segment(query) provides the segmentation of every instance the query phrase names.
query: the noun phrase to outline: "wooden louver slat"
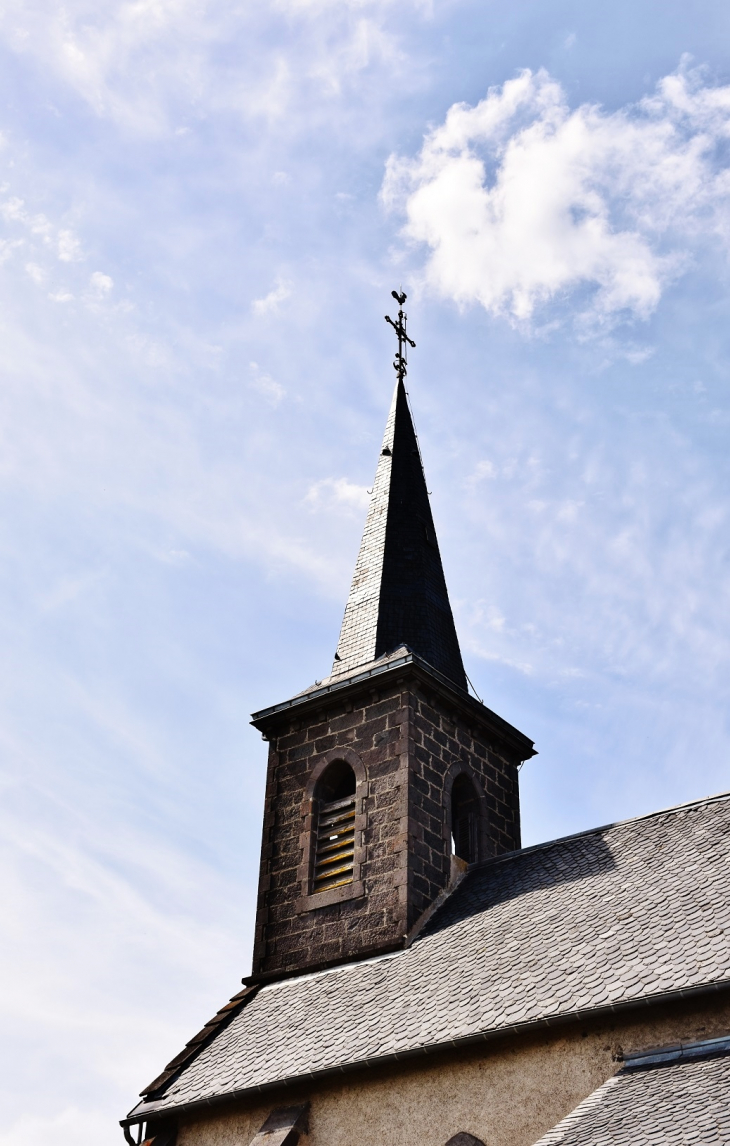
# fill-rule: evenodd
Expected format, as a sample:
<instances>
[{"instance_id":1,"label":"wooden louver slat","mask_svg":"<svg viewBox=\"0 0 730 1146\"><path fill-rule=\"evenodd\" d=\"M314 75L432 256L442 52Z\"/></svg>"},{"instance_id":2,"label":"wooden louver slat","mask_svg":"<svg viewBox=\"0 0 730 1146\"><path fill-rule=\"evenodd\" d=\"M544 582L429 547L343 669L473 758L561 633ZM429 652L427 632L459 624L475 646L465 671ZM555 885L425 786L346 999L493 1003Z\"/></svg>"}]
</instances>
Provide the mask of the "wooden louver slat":
<instances>
[{"instance_id":1,"label":"wooden louver slat","mask_svg":"<svg viewBox=\"0 0 730 1146\"><path fill-rule=\"evenodd\" d=\"M347 798L320 804L314 868L313 892L328 890L352 882L353 878L354 850L355 796L348 796Z\"/></svg>"}]
</instances>

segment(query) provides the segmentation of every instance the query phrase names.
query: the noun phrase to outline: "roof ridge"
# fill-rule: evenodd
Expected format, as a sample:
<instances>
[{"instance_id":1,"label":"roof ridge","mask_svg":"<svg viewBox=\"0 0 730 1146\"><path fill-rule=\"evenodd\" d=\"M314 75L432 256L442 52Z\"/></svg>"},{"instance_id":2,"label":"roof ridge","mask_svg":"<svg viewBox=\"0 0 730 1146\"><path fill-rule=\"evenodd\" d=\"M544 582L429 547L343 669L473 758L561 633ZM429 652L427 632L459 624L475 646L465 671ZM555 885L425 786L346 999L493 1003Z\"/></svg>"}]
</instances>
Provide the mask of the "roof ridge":
<instances>
[{"instance_id":1,"label":"roof ridge","mask_svg":"<svg viewBox=\"0 0 730 1146\"><path fill-rule=\"evenodd\" d=\"M627 1071L696 1059L724 1055L730 1053L730 1035L689 1042L681 1042L664 1047L657 1047L625 1054L623 1069Z\"/></svg>"},{"instance_id":2,"label":"roof ridge","mask_svg":"<svg viewBox=\"0 0 730 1146\"><path fill-rule=\"evenodd\" d=\"M561 843L606 831L615 828L655 818L664 815L677 813L683 810L730 799L730 790L660 809L653 812L612 822L531 845L527 847L513 850L471 865L469 871L481 870L516 857L531 854Z\"/></svg>"}]
</instances>

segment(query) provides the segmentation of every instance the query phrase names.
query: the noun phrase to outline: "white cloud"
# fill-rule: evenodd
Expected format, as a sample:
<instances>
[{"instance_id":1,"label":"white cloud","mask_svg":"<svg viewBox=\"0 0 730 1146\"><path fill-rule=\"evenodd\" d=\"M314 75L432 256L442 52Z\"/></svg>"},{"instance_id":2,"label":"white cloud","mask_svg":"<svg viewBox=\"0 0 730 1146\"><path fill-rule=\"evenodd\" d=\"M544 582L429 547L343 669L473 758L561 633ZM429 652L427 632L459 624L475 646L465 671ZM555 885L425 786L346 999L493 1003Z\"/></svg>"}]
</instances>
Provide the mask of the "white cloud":
<instances>
[{"instance_id":1,"label":"white cloud","mask_svg":"<svg viewBox=\"0 0 730 1146\"><path fill-rule=\"evenodd\" d=\"M20 246L22 246L22 240L0 240L0 266L11 257L13 252Z\"/></svg>"},{"instance_id":2,"label":"white cloud","mask_svg":"<svg viewBox=\"0 0 730 1146\"><path fill-rule=\"evenodd\" d=\"M52 226L47 218L41 213L34 215L28 213L23 199L16 196L12 196L6 200L0 203L0 216L8 224L16 223L25 227L31 235L48 239L52 231ZM7 190L6 186L3 190Z\"/></svg>"},{"instance_id":3,"label":"white cloud","mask_svg":"<svg viewBox=\"0 0 730 1146\"><path fill-rule=\"evenodd\" d=\"M30 210L24 198L12 194L0 201L0 219L5 225L5 229L19 237L0 239L0 265L10 259L15 251L22 247L27 258L26 271L33 281L40 285L49 277L49 259L54 249L57 259L65 264L83 260L81 245L76 235L70 229L60 227L44 214ZM64 291L48 296L56 300L65 300L72 297ZM10 188L5 183L0 190L5 195ZM10 165L14 166L16 160L13 156Z\"/></svg>"},{"instance_id":4,"label":"white cloud","mask_svg":"<svg viewBox=\"0 0 730 1146\"><path fill-rule=\"evenodd\" d=\"M291 296L291 283L282 279L277 279L276 284L272 290L265 296L252 302L252 309L258 316L263 316L277 311L280 304Z\"/></svg>"},{"instance_id":5,"label":"white cloud","mask_svg":"<svg viewBox=\"0 0 730 1146\"><path fill-rule=\"evenodd\" d=\"M94 293L101 298L108 296L114 286L113 279L109 276L101 272L97 271L90 276L90 285Z\"/></svg>"},{"instance_id":6,"label":"white cloud","mask_svg":"<svg viewBox=\"0 0 730 1146\"><path fill-rule=\"evenodd\" d=\"M257 363L253 362L250 365L253 377L250 384L252 388L265 397L270 404L275 407L279 405L286 393L285 388L268 374L264 373L260 373Z\"/></svg>"},{"instance_id":7,"label":"white cloud","mask_svg":"<svg viewBox=\"0 0 730 1146\"><path fill-rule=\"evenodd\" d=\"M68 230L60 230L58 237L58 256L60 261L69 262L78 261L83 257L79 241L72 231Z\"/></svg>"},{"instance_id":8,"label":"white cloud","mask_svg":"<svg viewBox=\"0 0 730 1146\"><path fill-rule=\"evenodd\" d=\"M30 262L26 264L26 271L28 275L37 285L41 285L46 280L46 273L41 267L34 263Z\"/></svg>"},{"instance_id":9,"label":"white cloud","mask_svg":"<svg viewBox=\"0 0 730 1146\"><path fill-rule=\"evenodd\" d=\"M327 95L338 95L345 85L374 64L392 69L402 58L399 48L400 30L387 27L396 0L357 0L353 3L330 0L282 0L272 5L255 0L236 7L216 0L201 6L194 0L124 0L115 4L73 0L61 7L49 8L44 0L8 0L0 12L0 39L17 55L31 58L45 73L59 79L86 102L99 117L116 121L126 129L143 136L185 132L188 126L179 119L196 118L201 106L213 112L223 108L245 116L282 118L301 105L301 97L311 88ZM281 16L296 25L296 34L287 42L281 38ZM412 0L411 9L426 7L418 0Z\"/></svg>"},{"instance_id":10,"label":"white cloud","mask_svg":"<svg viewBox=\"0 0 730 1146\"><path fill-rule=\"evenodd\" d=\"M493 478L497 472L493 462L487 459L483 459L477 463L472 472L466 481L467 486L472 487L484 480Z\"/></svg>"},{"instance_id":11,"label":"white cloud","mask_svg":"<svg viewBox=\"0 0 730 1146\"><path fill-rule=\"evenodd\" d=\"M430 248L424 277L433 290L462 304L479 303L489 312L528 321L540 306L580 292L574 308L585 323L607 325L622 316L645 319L654 311L667 284L687 265L696 244L718 236L730 240L730 171L723 165L719 146L730 136L730 87L709 87L701 70L682 70L661 80L653 97L612 113L587 103L571 111L563 87L545 72L524 71L473 107L462 103L451 106L444 123L429 132L415 159L390 157L381 196L387 205L406 213L405 236Z\"/></svg>"},{"instance_id":12,"label":"white cloud","mask_svg":"<svg viewBox=\"0 0 730 1146\"><path fill-rule=\"evenodd\" d=\"M352 512L362 513L367 507L369 503L369 493L365 488L350 482L345 478L326 478L315 483L310 487L304 499L311 509L319 511L344 510Z\"/></svg>"}]
</instances>

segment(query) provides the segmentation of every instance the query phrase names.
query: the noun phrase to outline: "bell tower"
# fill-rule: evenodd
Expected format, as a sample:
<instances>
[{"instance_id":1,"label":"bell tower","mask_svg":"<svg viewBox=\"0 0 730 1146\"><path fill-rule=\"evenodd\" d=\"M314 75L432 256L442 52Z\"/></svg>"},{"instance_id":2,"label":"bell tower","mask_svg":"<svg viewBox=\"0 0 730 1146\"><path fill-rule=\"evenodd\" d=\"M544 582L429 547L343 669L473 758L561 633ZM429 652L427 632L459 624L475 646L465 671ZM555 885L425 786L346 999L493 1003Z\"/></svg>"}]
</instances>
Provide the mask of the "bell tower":
<instances>
[{"instance_id":1,"label":"bell tower","mask_svg":"<svg viewBox=\"0 0 730 1146\"><path fill-rule=\"evenodd\" d=\"M269 742L269 752L252 981L264 981L398 949L438 896L464 866L520 847L518 765L534 754L533 742L469 694L444 576L420 454L404 385L407 346L405 296L394 293L400 308L396 322L389 318L398 335L397 381L386 426L361 545L331 675L292 698L253 714L252 722Z\"/></svg>"}]
</instances>

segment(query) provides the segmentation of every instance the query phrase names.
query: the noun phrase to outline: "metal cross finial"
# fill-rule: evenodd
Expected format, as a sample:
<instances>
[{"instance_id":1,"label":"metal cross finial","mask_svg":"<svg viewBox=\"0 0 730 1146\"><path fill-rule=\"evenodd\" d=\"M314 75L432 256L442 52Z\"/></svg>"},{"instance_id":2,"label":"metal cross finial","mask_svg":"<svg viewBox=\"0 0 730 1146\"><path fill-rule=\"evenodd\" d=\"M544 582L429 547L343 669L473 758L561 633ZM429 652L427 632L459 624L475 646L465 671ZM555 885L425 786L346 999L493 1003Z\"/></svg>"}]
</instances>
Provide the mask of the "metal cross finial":
<instances>
[{"instance_id":1,"label":"metal cross finial","mask_svg":"<svg viewBox=\"0 0 730 1146\"><path fill-rule=\"evenodd\" d=\"M407 374L407 346L416 347L415 342L408 337L406 330L407 316L402 309L407 297L404 292L399 293L393 290L391 295L398 303L400 307L396 322L387 314L384 319L392 325L398 337L398 349L393 366L401 383Z\"/></svg>"}]
</instances>

